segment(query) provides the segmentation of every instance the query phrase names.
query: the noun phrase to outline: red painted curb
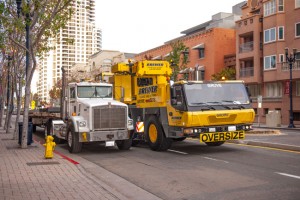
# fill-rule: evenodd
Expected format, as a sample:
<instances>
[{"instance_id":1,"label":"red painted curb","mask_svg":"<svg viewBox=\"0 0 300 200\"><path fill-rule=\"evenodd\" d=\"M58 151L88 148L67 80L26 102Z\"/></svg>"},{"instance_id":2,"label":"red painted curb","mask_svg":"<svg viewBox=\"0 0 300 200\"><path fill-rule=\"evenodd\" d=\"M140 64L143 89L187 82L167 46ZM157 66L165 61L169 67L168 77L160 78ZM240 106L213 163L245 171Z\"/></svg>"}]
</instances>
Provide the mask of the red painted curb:
<instances>
[{"instance_id":1,"label":"red painted curb","mask_svg":"<svg viewBox=\"0 0 300 200\"><path fill-rule=\"evenodd\" d=\"M54 153L59 155L63 158L76 165L79 164L78 162L60 153L56 151L54 151Z\"/></svg>"}]
</instances>

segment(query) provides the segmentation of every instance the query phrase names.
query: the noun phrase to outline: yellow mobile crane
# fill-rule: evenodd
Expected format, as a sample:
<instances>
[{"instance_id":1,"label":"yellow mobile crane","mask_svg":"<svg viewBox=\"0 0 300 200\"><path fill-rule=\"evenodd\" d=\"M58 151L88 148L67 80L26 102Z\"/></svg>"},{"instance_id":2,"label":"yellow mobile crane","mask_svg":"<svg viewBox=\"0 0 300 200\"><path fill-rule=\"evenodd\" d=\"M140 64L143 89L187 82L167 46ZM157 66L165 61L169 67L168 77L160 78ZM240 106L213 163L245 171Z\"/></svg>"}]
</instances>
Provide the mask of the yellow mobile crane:
<instances>
[{"instance_id":1,"label":"yellow mobile crane","mask_svg":"<svg viewBox=\"0 0 300 200\"><path fill-rule=\"evenodd\" d=\"M210 146L219 146L228 140L239 140L245 138L245 132L251 129L255 114L251 106L248 91L242 81L179 81L172 84L170 78L172 70L168 61L160 61L147 60L137 62L133 64L118 63L112 67L114 91L114 98L129 105L129 114L137 128L132 132L133 144L136 144L139 140L143 140L147 142L152 150L159 151L163 151L170 148L173 140L181 141L189 137L196 138Z\"/></svg>"}]
</instances>

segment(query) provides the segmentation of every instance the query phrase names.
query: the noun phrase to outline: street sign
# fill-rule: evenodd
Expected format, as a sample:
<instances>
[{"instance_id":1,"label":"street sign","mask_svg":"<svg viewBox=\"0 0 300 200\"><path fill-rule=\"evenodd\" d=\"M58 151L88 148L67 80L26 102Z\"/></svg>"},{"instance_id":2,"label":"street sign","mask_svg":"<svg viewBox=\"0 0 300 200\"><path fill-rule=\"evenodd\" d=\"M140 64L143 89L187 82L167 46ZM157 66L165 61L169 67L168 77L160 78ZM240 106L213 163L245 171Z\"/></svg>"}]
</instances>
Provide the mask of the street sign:
<instances>
[{"instance_id":1,"label":"street sign","mask_svg":"<svg viewBox=\"0 0 300 200\"><path fill-rule=\"evenodd\" d=\"M291 81L286 81L285 83L284 94L289 94L290 82Z\"/></svg>"},{"instance_id":2,"label":"street sign","mask_svg":"<svg viewBox=\"0 0 300 200\"><path fill-rule=\"evenodd\" d=\"M31 108L32 110L35 109L35 101L31 101Z\"/></svg>"},{"instance_id":3,"label":"street sign","mask_svg":"<svg viewBox=\"0 0 300 200\"><path fill-rule=\"evenodd\" d=\"M263 96L259 95L257 96L258 108L262 108L262 97Z\"/></svg>"}]
</instances>

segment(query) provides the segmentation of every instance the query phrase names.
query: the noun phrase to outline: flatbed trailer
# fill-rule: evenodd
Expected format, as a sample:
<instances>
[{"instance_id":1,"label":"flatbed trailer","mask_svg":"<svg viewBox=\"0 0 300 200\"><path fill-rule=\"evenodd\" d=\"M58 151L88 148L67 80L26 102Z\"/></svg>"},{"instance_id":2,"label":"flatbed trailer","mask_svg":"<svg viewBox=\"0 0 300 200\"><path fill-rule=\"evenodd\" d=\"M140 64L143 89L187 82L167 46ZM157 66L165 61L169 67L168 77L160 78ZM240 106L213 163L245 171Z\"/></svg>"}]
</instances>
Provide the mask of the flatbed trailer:
<instances>
[{"instance_id":1,"label":"flatbed trailer","mask_svg":"<svg viewBox=\"0 0 300 200\"><path fill-rule=\"evenodd\" d=\"M44 108L32 110L29 111L29 123L30 121L33 125L33 132L35 132L37 126L43 127L47 127L47 122L48 124L50 120L55 119L59 119L61 118L60 111L60 107L52 107L48 108Z\"/></svg>"}]
</instances>

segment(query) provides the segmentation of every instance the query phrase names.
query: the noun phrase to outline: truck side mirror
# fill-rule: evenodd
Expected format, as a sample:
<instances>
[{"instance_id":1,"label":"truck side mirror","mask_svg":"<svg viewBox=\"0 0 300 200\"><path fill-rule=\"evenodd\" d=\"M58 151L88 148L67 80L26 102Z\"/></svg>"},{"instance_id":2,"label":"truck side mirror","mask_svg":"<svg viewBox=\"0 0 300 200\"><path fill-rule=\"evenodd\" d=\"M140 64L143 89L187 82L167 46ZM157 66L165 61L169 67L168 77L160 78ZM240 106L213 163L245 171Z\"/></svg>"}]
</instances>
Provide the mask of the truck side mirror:
<instances>
[{"instance_id":1,"label":"truck side mirror","mask_svg":"<svg viewBox=\"0 0 300 200\"><path fill-rule=\"evenodd\" d=\"M125 92L125 91L123 87L121 87L121 99L124 99L124 95L126 94L124 94Z\"/></svg>"},{"instance_id":2,"label":"truck side mirror","mask_svg":"<svg viewBox=\"0 0 300 200\"><path fill-rule=\"evenodd\" d=\"M250 103L252 103L252 99L250 98L251 96L251 94L249 90L248 86L246 86L246 91L249 98L250 99Z\"/></svg>"},{"instance_id":3,"label":"truck side mirror","mask_svg":"<svg viewBox=\"0 0 300 200\"><path fill-rule=\"evenodd\" d=\"M251 97L251 94L249 90L248 86L246 86L246 90L249 97Z\"/></svg>"},{"instance_id":4,"label":"truck side mirror","mask_svg":"<svg viewBox=\"0 0 300 200\"><path fill-rule=\"evenodd\" d=\"M171 94L171 99L176 99L176 91L175 87L171 87L171 92L170 90Z\"/></svg>"},{"instance_id":5,"label":"truck side mirror","mask_svg":"<svg viewBox=\"0 0 300 200\"><path fill-rule=\"evenodd\" d=\"M171 95L170 93L171 97L171 105L177 105L176 95L176 91L175 87L171 87L171 92L170 90Z\"/></svg>"}]
</instances>

